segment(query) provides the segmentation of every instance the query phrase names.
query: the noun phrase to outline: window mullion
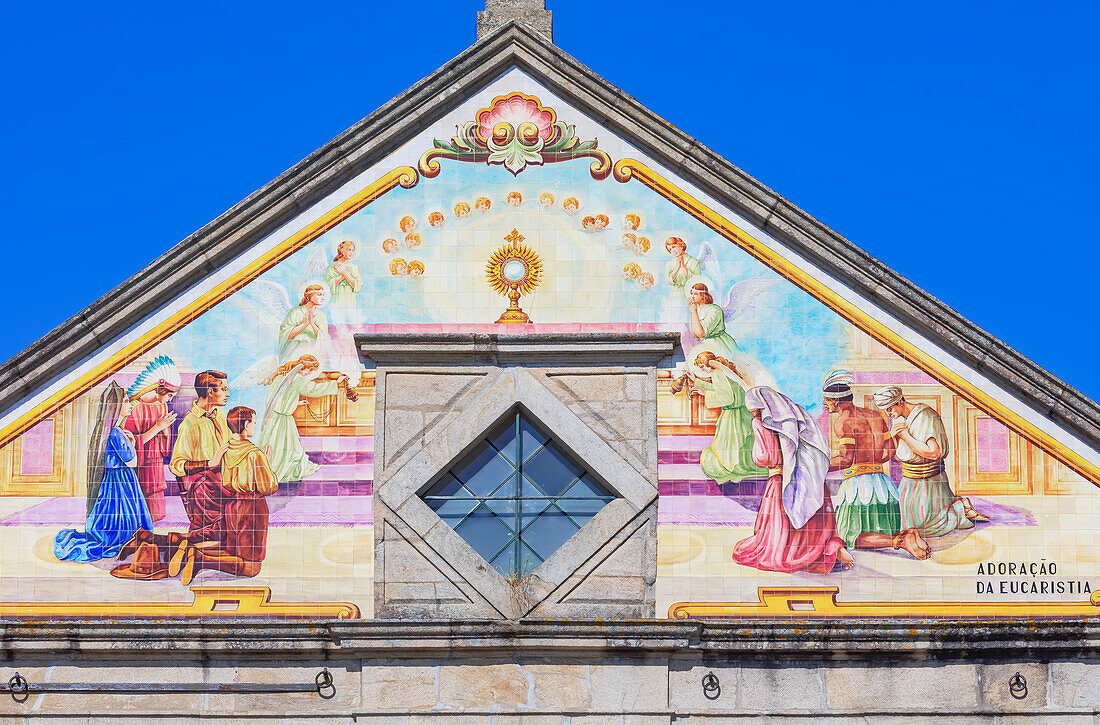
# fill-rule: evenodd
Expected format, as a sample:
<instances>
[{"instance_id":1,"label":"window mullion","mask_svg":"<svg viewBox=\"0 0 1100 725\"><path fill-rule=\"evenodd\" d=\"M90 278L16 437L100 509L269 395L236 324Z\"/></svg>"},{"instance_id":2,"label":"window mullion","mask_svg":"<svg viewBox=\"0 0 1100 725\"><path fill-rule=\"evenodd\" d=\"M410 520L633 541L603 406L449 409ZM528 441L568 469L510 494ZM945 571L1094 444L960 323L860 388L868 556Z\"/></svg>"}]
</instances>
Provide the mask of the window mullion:
<instances>
[{"instance_id":1,"label":"window mullion","mask_svg":"<svg viewBox=\"0 0 1100 725\"><path fill-rule=\"evenodd\" d=\"M513 493L513 506L515 538L513 542L514 548L514 555L513 566L518 577L523 575L520 556L521 550L520 542L521 538L520 526L521 522L521 496L523 476L522 471L523 460L522 453L521 412L517 409L515 417L516 473L516 483Z\"/></svg>"}]
</instances>

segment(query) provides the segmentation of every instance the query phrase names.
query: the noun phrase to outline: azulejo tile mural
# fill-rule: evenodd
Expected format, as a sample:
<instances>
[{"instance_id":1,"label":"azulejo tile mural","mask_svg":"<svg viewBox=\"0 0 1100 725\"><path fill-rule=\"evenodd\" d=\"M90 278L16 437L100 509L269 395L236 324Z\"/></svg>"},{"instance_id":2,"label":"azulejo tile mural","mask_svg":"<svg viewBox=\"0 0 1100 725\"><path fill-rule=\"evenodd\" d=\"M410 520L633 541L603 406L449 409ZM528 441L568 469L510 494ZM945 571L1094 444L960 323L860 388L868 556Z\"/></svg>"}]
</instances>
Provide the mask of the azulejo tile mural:
<instances>
[{"instance_id":1,"label":"azulejo tile mural","mask_svg":"<svg viewBox=\"0 0 1100 725\"><path fill-rule=\"evenodd\" d=\"M364 332L679 332L684 352L658 374L658 480L657 615L672 617L1049 617L1094 615L1099 521L1095 466L944 356L753 228L514 69L343 189L147 320L136 320L133 333L3 418L0 439L0 616L45 618L212 616L351 618L372 616L375 374L359 361L352 335Z\"/></svg>"}]
</instances>

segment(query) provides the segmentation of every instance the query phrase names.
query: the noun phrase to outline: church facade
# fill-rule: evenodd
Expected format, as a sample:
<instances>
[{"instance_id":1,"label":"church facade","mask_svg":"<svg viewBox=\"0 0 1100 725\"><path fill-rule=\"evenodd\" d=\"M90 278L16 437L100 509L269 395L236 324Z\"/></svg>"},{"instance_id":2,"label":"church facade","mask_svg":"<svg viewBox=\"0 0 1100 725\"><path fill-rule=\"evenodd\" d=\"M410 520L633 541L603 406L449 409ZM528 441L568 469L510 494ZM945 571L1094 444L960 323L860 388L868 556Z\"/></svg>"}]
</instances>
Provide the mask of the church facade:
<instances>
[{"instance_id":1,"label":"church facade","mask_svg":"<svg viewBox=\"0 0 1100 725\"><path fill-rule=\"evenodd\" d=\"M1100 706L1097 655L1100 408L635 102L552 44L542 3L488 4L476 45L250 197L12 361L0 373L0 597L9 691L3 715L259 716L378 721L668 722L689 717L879 716L916 722L934 712L977 722L1015 711L1090 722Z\"/></svg>"}]
</instances>

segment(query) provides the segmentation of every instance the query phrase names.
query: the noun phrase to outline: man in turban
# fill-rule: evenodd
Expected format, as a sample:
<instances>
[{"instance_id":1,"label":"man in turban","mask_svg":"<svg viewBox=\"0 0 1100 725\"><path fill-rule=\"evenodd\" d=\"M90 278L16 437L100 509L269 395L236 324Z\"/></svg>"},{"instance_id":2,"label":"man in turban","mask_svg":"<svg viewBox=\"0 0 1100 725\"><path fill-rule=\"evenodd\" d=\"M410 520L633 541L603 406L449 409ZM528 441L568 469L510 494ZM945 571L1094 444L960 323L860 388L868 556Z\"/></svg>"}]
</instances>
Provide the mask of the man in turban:
<instances>
[{"instance_id":1,"label":"man in turban","mask_svg":"<svg viewBox=\"0 0 1100 725\"><path fill-rule=\"evenodd\" d=\"M902 390L897 385L880 388L874 395L875 405L896 419L889 434L895 443L895 455L901 463L903 476L900 488L902 526L915 528L924 537L939 537L957 529L963 530L973 528L972 520L989 521L986 517L974 510L967 500L954 496L947 476L944 461L949 452L948 437L942 420L935 410L922 403L911 403L905 400Z\"/></svg>"},{"instance_id":2,"label":"man in turban","mask_svg":"<svg viewBox=\"0 0 1100 725\"><path fill-rule=\"evenodd\" d=\"M890 435L885 417L877 411L855 406L851 386L854 377L847 370L830 370L823 380L824 406L829 413L837 415L832 424L839 443L839 453L830 458L829 471L843 471L843 481L837 493L835 515L838 534L849 548L874 549L891 547L895 549L904 548L916 559L928 559L932 550L915 529L903 527L898 491L893 481L885 472L883 466L894 455L894 441Z\"/></svg>"}]
</instances>

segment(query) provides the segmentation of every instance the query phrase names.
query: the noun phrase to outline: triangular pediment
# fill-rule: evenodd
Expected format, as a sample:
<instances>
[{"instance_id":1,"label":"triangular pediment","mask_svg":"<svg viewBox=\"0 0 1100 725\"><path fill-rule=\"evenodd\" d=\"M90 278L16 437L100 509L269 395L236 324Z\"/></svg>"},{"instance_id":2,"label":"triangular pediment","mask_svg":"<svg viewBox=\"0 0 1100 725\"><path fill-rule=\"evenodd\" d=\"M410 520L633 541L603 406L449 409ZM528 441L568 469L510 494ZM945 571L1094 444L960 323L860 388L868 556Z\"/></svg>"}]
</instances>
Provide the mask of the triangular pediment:
<instances>
[{"instance_id":1,"label":"triangular pediment","mask_svg":"<svg viewBox=\"0 0 1100 725\"><path fill-rule=\"evenodd\" d=\"M976 499L1009 527L1042 525L1048 540L1060 534L1040 499L1068 494L1093 495L1100 478L1100 408L650 111L522 24L510 23L481 41L246 199L5 365L0 374L0 464L7 473L0 495L82 496L88 479L83 465L101 394L111 382L127 387L158 355L173 359L183 379L177 406L194 399L193 380L203 369L226 371L236 404L249 406L265 419L279 403L270 398L276 367L312 353L333 379L348 375L360 399L318 387L288 413L315 463L344 477L324 485L370 484L365 451L398 468L438 431L474 436L480 429L453 428L452 411L482 382L477 353L445 383L447 405L401 411L397 437L374 442L374 372L363 367L352 342L355 333L679 332L686 357L658 378L656 422L644 419L629 374L576 380L554 375L539 383L569 401L560 408L596 432L657 428L658 451L636 435L616 452L626 480L645 480L649 462L657 460L662 496L710 495L706 506L667 507L658 522L670 526L750 526L755 512L736 497L761 494L738 478L737 441L721 428L724 411L744 405L722 400L708 385L681 379L703 351L717 354L738 371L744 386L775 389L815 417L835 451L843 439L822 407L822 378L841 368L859 407L875 410L874 392L891 385L937 412L950 450L942 464L957 498ZM1020 534L1014 530L1003 539L974 532L941 549L967 567ZM502 251L536 260L535 283L513 281L517 298L509 301ZM559 603L594 596L595 583L552 581ZM531 325L497 324L521 306ZM760 581L746 576L735 596L743 602ZM699 283L713 299L688 301L691 288ZM652 501L638 498L629 515L642 518ZM1085 545L1065 531L1066 557ZM511 606L500 593L485 598L499 612ZM401 514L402 500L380 499L390 513ZM679 596L658 592L659 609ZM835 496L842 474L829 478ZM326 296L307 304L313 288ZM49 443L52 455L31 455ZM489 574L460 572L471 581Z\"/></svg>"}]
</instances>

